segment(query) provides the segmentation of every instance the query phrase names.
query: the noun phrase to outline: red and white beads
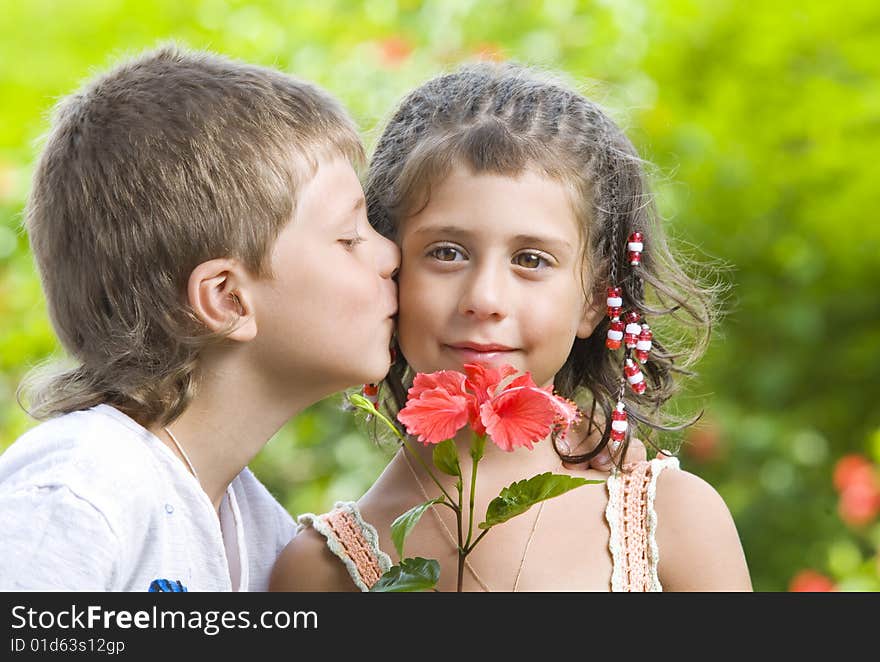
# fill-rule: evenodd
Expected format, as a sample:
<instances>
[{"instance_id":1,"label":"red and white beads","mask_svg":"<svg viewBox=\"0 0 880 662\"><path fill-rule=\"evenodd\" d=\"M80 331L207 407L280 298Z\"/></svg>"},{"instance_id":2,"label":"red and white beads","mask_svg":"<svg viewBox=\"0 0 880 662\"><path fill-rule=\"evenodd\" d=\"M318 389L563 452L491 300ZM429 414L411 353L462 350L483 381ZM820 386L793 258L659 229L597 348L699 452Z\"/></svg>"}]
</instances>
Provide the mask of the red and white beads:
<instances>
[{"instance_id":1,"label":"red and white beads","mask_svg":"<svg viewBox=\"0 0 880 662\"><path fill-rule=\"evenodd\" d=\"M641 260L641 254L643 250L643 236L641 232L633 232L629 238L627 246L630 265L635 266L639 265Z\"/></svg>"},{"instance_id":2,"label":"red and white beads","mask_svg":"<svg viewBox=\"0 0 880 662\"><path fill-rule=\"evenodd\" d=\"M634 353L636 358L641 362L644 363L648 360L652 345L653 332L649 328L648 324L643 323L639 334Z\"/></svg>"},{"instance_id":3,"label":"red and white beads","mask_svg":"<svg viewBox=\"0 0 880 662\"><path fill-rule=\"evenodd\" d=\"M626 324L624 332L624 342L627 348L632 349L636 347L642 328L639 323L641 318L638 312L634 311L628 311L624 316L624 320Z\"/></svg>"},{"instance_id":4,"label":"red and white beads","mask_svg":"<svg viewBox=\"0 0 880 662\"><path fill-rule=\"evenodd\" d=\"M638 364L627 357L624 372L627 380L634 391L638 394L643 394L646 389L646 383L642 372Z\"/></svg>"},{"instance_id":5,"label":"red and white beads","mask_svg":"<svg viewBox=\"0 0 880 662\"><path fill-rule=\"evenodd\" d=\"M613 286L607 288L607 313L609 318L618 318L622 310L622 291L620 287Z\"/></svg>"},{"instance_id":6,"label":"red and white beads","mask_svg":"<svg viewBox=\"0 0 880 662\"><path fill-rule=\"evenodd\" d=\"M625 411L625 406L622 401L618 401L615 409L612 414L611 440L617 445L624 440L628 425L627 415Z\"/></svg>"},{"instance_id":7,"label":"red and white beads","mask_svg":"<svg viewBox=\"0 0 880 662\"><path fill-rule=\"evenodd\" d=\"M607 333L606 342L606 346L608 349L615 350L620 348L623 338L625 325L619 318L615 317L611 322Z\"/></svg>"}]
</instances>

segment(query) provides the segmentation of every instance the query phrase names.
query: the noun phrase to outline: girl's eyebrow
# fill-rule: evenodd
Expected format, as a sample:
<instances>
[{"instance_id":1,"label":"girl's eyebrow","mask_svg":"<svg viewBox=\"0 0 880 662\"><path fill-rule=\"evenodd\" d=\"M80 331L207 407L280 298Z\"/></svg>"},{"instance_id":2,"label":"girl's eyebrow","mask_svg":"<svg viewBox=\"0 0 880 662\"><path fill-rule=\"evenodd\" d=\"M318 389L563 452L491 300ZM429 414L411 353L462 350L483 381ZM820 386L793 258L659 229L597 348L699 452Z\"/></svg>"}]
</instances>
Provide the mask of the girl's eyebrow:
<instances>
[{"instance_id":1,"label":"girl's eyebrow","mask_svg":"<svg viewBox=\"0 0 880 662\"><path fill-rule=\"evenodd\" d=\"M520 234L511 238L512 243L545 246L557 251L573 251L574 249L570 242L562 238L550 236L543 236L532 234ZM437 234L458 236L467 238L472 237L474 233L465 228L459 226L449 225L426 225L415 230L413 234Z\"/></svg>"},{"instance_id":2,"label":"girl's eyebrow","mask_svg":"<svg viewBox=\"0 0 880 662\"><path fill-rule=\"evenodd\" d=\"M514 242L519 243L544 245L571 250L572 248L571 244L567 241L561 238L546 236L520 234L513 238Z\"/></svg>"},{"instance_id":3,"label":"girl's eyebrow","mask_svg":"<svg viewBox=\"0 0 880 662\"><path fill-rule=\"evenodd\" d=\"M414 234L451 234L465 236L471 236L473 233L464 228L458 226L446 225L445 226L427 225L428 226L423 226L414 231Z\"/></svg>"},{"instance_id":4,"label":"girl's eyebrow","mask_svg":"<svg viewBox=\"0 0 880 662\"><path fill-rule=\"evenodd\" d=\"M512 237L512 241L516 243L551 244L571 248L570 243L562 238L532 234L520 234ZM427 225L414 230L414 234L450 234L468 237L473 235L474 233L465 228L451 225L440 226L432 225Z\"/></svg>"}]
</instances>

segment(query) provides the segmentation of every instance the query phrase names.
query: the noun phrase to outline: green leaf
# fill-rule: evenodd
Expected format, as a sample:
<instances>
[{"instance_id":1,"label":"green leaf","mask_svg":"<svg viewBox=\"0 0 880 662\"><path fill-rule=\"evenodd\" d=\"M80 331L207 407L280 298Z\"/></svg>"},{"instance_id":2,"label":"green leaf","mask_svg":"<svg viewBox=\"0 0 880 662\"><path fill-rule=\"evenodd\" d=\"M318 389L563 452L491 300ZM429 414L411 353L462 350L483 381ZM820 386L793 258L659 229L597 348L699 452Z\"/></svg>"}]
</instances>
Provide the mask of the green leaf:
<instances>
[{"instance_id":1,"label":"green leaf","mask_svg":"<svg viewBox=\"0 0 880 662\"><path fill-rule=\"evenodd\" d=\"M487 529L493 526L504 522L527 511L530 507L541 501L557 496L583 485L604 483L604 480L592 480L547 472L528 479L515 482L501 491L500 495L491 501L487 509L486 520L478 525L480 529Z\"/></svg>"},{"instance_id":2,"label":"green leaf","mask_svg":"<svg viewBox=\"0 0 880 662\"><path fill-rule=\"evenodd\" d=\"M404 558L403 549L405 540L411 531L418 522L426 509L436 503L441 503L444 499L443 495L436 498L417 505L396 518L392 524L391 529L392 539L396 549L399 558Z\"/></svg>"},{"instance_id":3,"label":"green leaf","mask_svg":"<svg viewBox=\"0 0 880 662\"><path fill-rule=\"evenodd\" d=\"M461 477L461 471L456 447L453 440L449 439L435 446L433 452L433 464L440 470L449 475Z\"/></svg>"},{"instance_id":4,"label":"green leaf","mask_svg":"<svg viewBox=\"0 0 880 662\"><path fill-rule=\"evenodd\" d=\"M370 588L370 592L406 592L423 591L433 589L439 580L440 572L439 563L435 560L416 557L414 558L404 559L397 565L393 566Z\"/></svg>"}]
</instances>

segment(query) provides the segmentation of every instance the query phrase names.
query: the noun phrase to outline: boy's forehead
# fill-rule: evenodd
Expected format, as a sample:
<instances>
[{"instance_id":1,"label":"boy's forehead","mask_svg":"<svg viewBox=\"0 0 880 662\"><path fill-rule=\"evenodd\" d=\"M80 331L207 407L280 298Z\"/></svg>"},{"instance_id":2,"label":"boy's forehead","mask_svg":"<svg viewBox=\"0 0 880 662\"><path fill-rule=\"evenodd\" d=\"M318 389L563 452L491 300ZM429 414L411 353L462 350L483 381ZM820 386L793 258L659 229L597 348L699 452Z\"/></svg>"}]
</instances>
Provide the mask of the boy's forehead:
<instances>
[{"instance_id":1,"label":"boy's forehead","mask_svg":"<svg viewBox=\"0 0 880 662\"><path fill-rule=\"evenodd\" d=\"M314 164L314 168L300 184L298 192L295 218L306 221L317 217L326 222L333 222L343 215L348 215L357 211L365 204L362 184L353 165L344 155L317 158Z\"/></svg>"}]
</instances>

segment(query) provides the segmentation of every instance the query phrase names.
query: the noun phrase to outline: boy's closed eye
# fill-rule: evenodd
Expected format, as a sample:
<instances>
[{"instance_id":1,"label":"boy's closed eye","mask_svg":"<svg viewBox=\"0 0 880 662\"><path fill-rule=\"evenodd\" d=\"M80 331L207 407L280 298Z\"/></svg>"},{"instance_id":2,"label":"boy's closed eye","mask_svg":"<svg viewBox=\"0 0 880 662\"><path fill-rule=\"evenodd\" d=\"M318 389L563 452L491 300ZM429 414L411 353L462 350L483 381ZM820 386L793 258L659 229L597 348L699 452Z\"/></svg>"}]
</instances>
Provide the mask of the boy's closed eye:
<instances>
[{"instance_id":1,"label":"boy's closed eye","mask_svg":"<svg viewBox=\"0 0 880 662\"><path fill-rule=\"evenodd\" d=\"M359 235L356 235L352 237L347 237L341 238L337 241L340 243L348 250L353 250L355 246L365 241L365 239Z\"/></svg>"},{"instance_id":2,"label":"boy's closed eye","mask_svg":"<svg viewBox=\"0 0 880 662\"><path fill-rule=\"evenodd\" d=\"M344 216L345 224L351 230L347 231L341 228L344 234L338 241L348 250L352 250L356 246L367 239L361 236L358 229L359 225L358 222L365 212L365 200L362 195L354 201L349 212Z\"/></svg>"}]
</instances>

